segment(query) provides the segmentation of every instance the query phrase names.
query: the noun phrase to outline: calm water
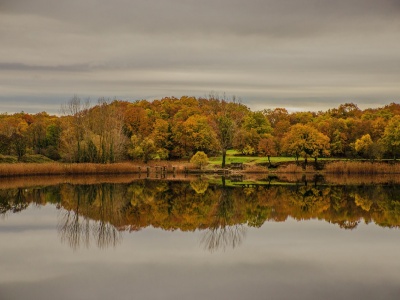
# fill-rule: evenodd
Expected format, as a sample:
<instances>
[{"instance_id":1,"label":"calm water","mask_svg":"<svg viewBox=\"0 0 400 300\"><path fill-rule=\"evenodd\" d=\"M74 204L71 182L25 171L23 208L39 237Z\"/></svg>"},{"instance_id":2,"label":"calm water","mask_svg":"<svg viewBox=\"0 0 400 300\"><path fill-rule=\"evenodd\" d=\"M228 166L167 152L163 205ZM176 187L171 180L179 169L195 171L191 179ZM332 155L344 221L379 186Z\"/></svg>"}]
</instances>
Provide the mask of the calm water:
<instances>
[{"instance_id":1,"label":"calm water","mask_svg":"<svg viewBox=\"0 0 400 300\"><path fill-rule=\"evenodd\" d=\"M400 186L393 184L361 184L341 185L305 183L231 187L228 181L224 187L220 178L210 181L108 180L88 179L82 180L38 179L24 180L0 182L0 299L263 299L398 299L400 294Z\"/></svg>"}]
</instances>

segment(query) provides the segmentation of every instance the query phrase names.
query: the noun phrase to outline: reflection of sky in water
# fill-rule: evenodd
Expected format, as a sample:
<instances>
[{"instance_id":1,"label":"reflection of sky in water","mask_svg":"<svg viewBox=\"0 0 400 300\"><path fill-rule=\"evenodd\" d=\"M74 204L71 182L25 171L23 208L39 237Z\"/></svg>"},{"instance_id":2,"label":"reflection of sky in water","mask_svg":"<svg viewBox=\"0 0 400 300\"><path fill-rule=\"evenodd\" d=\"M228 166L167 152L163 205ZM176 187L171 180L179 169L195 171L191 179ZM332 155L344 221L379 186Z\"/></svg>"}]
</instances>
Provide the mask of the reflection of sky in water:
<instances>
[{"instance_id":1,"label":"reflection of sky in water","mask_svg":"<svg viewBox=\"0 0 400 300\"><path fill-rule=\"evenodd\" d=\"M130 233L123 233L122 241L115 247L100 249L94 245L88 248L82 247L74 250L65 243L61 243L57 227L61 212L51 205L40 207L32 206L20 213L7 215L4 220L0 220L0 267L0 299L180 299L397 299L400 292L400 262L397 257L400 252L399 230L379 227L373 224L360 224L354 231L344 230L326 222L317 220L297 222L291 219L285 222L267 222L260 228L246 228L242 243L236 248L210 252L202 247L205 231L187 232L175 231L171 232L150 228Z\"/></svg>"}]
</instances>

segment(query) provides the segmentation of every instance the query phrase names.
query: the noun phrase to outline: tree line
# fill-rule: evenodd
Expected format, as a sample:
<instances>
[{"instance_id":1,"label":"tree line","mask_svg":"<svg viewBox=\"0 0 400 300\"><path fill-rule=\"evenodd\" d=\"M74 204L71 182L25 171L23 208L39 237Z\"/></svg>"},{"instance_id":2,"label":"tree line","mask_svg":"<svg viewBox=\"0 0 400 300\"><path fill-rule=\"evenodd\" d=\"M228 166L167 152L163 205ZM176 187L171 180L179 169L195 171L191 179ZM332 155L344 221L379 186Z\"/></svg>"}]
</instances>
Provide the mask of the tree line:
<instances>
[{"instance_id":1,"label":"tree line","mask_svg":"<svg viewBox=\"0 0 400 300\"><path fill-rule=\"evenodd\" d=\"M0 115L0 155L14 155L20 160L28 154L40 154L53 160L67 162L78 162L111 163L133 159L147 162L151 160L189 159L200 150L210 156L222 155L222 164L224 168L227 149L235 149L244 155L275 156L293 156L299 158L316 160L321 157L365 158L369 159L392 158L396 159L400 152L400 104L393 103L379 108L361 110L355 103L344 103L337 108L316 112L289 112L284 108L266 109L258 111L253 111L235 99L210 95L209 97L199 98L184 96L180 98L169 97L153 101L141 100L133 102L114 100L99 99L97 103L92 104L75 96L62 106L60 115L50 115L45 112L35 114L21 113L10 114L4 113Z\"/></svg>"}]
</instances>

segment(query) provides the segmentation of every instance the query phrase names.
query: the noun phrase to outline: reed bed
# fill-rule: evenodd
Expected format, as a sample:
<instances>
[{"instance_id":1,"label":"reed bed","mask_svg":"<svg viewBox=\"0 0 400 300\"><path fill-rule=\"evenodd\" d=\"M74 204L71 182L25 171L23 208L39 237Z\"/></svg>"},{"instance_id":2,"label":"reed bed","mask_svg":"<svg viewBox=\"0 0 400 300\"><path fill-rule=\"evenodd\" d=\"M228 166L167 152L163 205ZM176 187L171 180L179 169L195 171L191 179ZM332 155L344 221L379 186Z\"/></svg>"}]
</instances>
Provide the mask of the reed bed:
<instances>
[{"instance_id":1,"label":"reed bed","mask_svg":"<svg viewBox=\"0 0 400 300\"><path fill-rule=\"evenodd\" d=\"M157 164L153 163L148 165L127 162L122 163L106 164L84 163L74 163L70 164L64 163L28 163L6 164L0 164L0 177L25 176L50 175L72 175L115 174L125 174L146 173L148 169L150 173L161 172L161 167L165 167L167 172L182 172L186 170L184 165L180 163L176 165L172 166L169 164Z\"/></svg>"},{"instance_id":2,"label":"reed bed","mask_svg":"<svg viewBox=\"0 0 400 300\"><path fill-rule=\"evenodd\" d=\"M400 174L400 164L394 163L394 164L378 162L368 162L346 161L340 161L338 162L333 162L326 165L324 172L332 174L367 174L371 175L376 174Z\"/></svg>"},{"instance_id":3,"label":"reed bed","mask_svg":"<svg viewBox=\"0 0 400 300\"><path fill-rule=\"evenodd\" d=\"M246 165L244 169L245 170L240 170L239 173L268 173L268 168L263 166L257 165ZM232 171L235 172L237 171Z\"/></svg>"},{"instance_id":4,"label":"reed bed","mask_svg":"<svg viewBox=\"0 0 400 300\"><path fill-rule=\"evenodd\" d=\"M278 173L301 173L303 172L303 168L302 167L295 164L288 164L290 165L283 166L279 166L276 171Z\"/></svg>"}]
</instances>

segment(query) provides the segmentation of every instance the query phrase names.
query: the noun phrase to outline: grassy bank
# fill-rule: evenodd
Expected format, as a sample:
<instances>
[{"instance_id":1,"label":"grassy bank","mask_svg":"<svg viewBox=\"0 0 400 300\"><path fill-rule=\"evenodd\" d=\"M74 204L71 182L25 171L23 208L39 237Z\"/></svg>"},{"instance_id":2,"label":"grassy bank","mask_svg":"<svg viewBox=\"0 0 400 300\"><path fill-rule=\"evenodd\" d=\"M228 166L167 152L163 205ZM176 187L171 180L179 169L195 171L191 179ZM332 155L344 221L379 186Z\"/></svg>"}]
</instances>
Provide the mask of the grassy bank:
<instances>
[{"instance_id":1,"label":"grassy bank","mask_svg":"<svg viewBox=\"0 0 400 300\"><path fill-rule=\"evenodd\" d=\"M319 160L316 165L313 161L305 165L303 160L296 163L293 158L281 157L271 157L272 167L268 168L269 164L266 157L239 156L237 152L228 151L227 166L229 170L231 162L239 162L243 163L243 169L232 169L227 171L220 168L221 158L211 158L208 166L201 171L187 161L152 161L146 164L139 162L128 162L109 164L81 163L67 163L47 162L42 160L41 157L27 157L26 162L10 163L0 163L0 177L24 176L47 175L61 175L65 176L72 175L131 174L140 174L189 173L193 174L210 173L225 174L229 173L234 174L238 173L257 174L365 174L371 175L378 174L400 174L400 163L392 161L381 162L359 161L352 161L328 159ZM6 157L7 161L11 158Z\"/></svg>"}]
</instances>

